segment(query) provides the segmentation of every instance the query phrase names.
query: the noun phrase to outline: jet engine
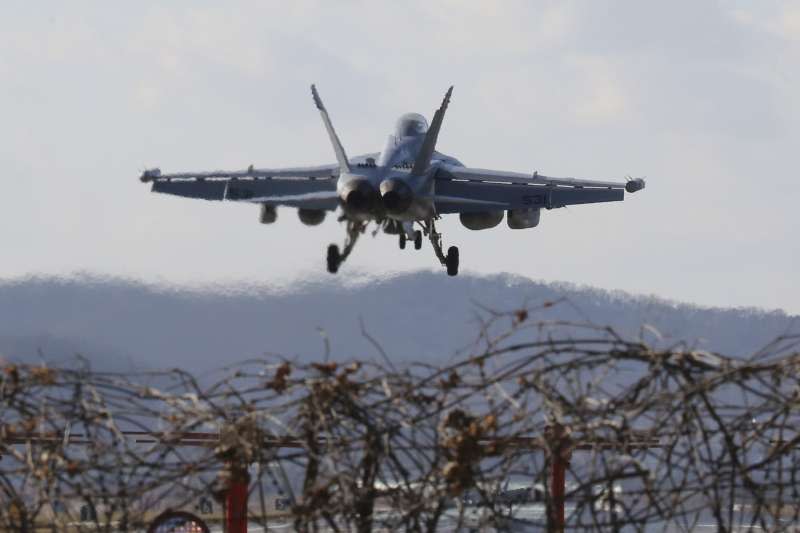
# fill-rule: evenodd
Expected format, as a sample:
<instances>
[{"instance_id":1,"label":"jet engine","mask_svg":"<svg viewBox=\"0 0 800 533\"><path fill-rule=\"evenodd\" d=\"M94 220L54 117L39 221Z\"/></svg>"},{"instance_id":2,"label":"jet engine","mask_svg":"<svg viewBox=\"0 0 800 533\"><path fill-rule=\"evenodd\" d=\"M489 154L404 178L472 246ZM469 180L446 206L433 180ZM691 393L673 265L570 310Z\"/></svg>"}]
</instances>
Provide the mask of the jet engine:
<instances>
[{"instance_id":1,"label":"jet engine","mask_svg":"<svg viewBox=\"0 0 800 533\"><path fill-rule=\"evenodd\" d=\"M315 209L299 208L297 212L300 220L303 224L310 226L315 226L321 224L325 218L326 214L324 210Z\"/></svg>"},{"instance_id":2,"label":"jet engine","mask_svg":"<svg viewBox=\"0 0 800 533\"><path fill-rule=\"evenodd\" d=\"M397 214L405 212L410 206L413 200L413 193L410 187L404 181L394 178L390 178L381 182L380 187L380 192L383 205L386 211L391 214Z\"/></svg>"},{"instance_id":3,"label":"jet engine","mask_svg":"<svg viewBox=\"0 0 800 533\"><path fill-rule=\"evenodd\" d=\"M504 213L503 211L488 211L484 212L480 212L460 213L460 220L462 225L471 230L478 230L489 229L497 226L502 221Z\"/></svg>"},{"instance_id":4,"label":"jet engine","mask_svg":"<svg viewBox=\"0 0 800 533\"><path fill-rule=\"evenodd\" d=\"M377 191L373 187L366 179L351 179L339 190L340 197L345 207L354 211L371 211L379 200Z\"/></svg>"},{"instance_id":5,"label":"jet engine","mask_svg":"<svg viewBox=\"0 0 800 533\"><path fill-rule=\"evenodd\" d=\"M533 209L514 209L508 210L506 219L508 227L512 229L523 229L536 227L539 224L541 211L537 208Z\"/></svg>"},{"instance_id":6,"label":"jet engine","mask_svg":"<svg viewBox=\"0 0 800 533\"><path fill-rule=\"evenodd\" d=\"M277 218L277 215L275 206L267 204L261 204L261 208L259 220L261 224L271 224L275 222Z\"/></svg>"}]
</instances>

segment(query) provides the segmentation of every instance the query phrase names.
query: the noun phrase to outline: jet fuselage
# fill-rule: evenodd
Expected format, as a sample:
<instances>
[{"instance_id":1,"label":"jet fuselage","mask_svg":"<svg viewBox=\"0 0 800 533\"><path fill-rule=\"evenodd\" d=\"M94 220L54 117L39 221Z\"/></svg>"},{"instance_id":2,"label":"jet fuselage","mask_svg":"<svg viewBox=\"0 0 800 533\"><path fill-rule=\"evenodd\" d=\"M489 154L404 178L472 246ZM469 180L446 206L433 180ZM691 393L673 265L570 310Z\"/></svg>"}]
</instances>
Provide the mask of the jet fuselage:
<instances>
[{"instance_id":1,"label":"jet fuselage","mask_svg":"<svg viewBox=\"0 0 800 533\"><path fill-rule=\"evenodd\" d=\"M358 163L347 172L340 175L337 184L337 193L347 217L359 220L391 219L405 222L430 219L435 215L433 196L433 176L440 161L461 165L456 159L437 153L426 171L417 175L411 172L424 140L428 127L427 121L421 115L410 113L399 117L393 133L389 135L385 147L377 159L368 158L362 163Z\"/></svg>"}]
</instances>

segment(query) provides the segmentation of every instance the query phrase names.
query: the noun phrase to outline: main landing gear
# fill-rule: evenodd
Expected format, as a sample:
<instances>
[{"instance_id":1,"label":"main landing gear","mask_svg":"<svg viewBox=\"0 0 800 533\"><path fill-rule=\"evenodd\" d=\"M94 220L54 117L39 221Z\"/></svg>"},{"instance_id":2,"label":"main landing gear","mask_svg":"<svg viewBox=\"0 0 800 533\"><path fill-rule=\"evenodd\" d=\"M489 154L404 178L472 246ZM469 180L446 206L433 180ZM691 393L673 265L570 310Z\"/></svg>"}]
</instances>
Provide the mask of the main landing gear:
<instances>
[{"instance_id":1,"label":"main landing gear","mask_svg":"<svg viewBox=\"0 0 800 533\"><path fill-rule=\"evenodd\" d=\"M451 246L448 250L445 260L445 265L449 276L455 276L458 274L459 260L459 249L455 246Z\"/></svg>"},{"instance_id":2,"label":"main landing gear","mask_svg":"<svg viewBox=\"0 0 800 533\"><path fill-rule=\"evenodd\" d=\"M449 247L446 256L443 252L442 245L442 235L436 231L434 220L432 219L423 224L425 234L429 237L435 253L440 262L446 269L448 276L455 276L458 274L459 262L459 249L455 246Z\"/></svg>"},{"instance_id":3,"label":"main landing gear","mask_svg":"<svg viewBox=\"0 0 800 533\"><path fill-rule=\"evenodd\" d=\"M357 221L347 221L347 235L343 249L340 253L339 247L335 244L328 245L327 254L327 269L329 273L336 273L341 265L350 254L358 238L365 230L367 226L367 222Z\"/></svg>"},{"instance_id":4,"label":"main landing gear","mask_svg":"<svg viewBox=\"0 0 800 533\"><path fill-rule=\"evenodd\" d=\"M442 235L436 231L434 220L432 219L422 222L417 222L423 227L422 231L418 230L413 231L413 238L414 248L418 250L422 248L423 235L428 237L437 257L449 276L457 276L459 268L459 249L455 246L449 247L445 255L442 246ZM335 274L352 251L359 237L367 229L367 222L361 221L353 221L347 220L347 235L344 246L341 251L335 243L328 246L326 259L328 272ZM405 249L410 231L393 225L387 233L394 233L396 227L398 231L399 247Z\"/></svg>"}]
</instances>

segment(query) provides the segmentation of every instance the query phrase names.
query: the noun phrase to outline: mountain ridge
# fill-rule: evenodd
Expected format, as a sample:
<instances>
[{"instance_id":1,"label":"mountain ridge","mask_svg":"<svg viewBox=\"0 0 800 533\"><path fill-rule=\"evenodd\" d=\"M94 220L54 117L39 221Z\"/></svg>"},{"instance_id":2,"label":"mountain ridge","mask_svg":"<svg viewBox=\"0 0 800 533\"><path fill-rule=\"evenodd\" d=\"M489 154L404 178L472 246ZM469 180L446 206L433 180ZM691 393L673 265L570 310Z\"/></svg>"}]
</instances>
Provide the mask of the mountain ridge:
<instances>
[{"instance_id":1,"label":"mountain ridge","mask_svg":"<svg viewBox=\"0 0 800 533\"><path fill-rule=\"evenodd\" d=\"M507 274L447 278L439 272L420 271L376 278L356 273L346 279L319 277L287 286L223 281L210 284L178 285L83 273L65 278L38 276L0 281L0 353L11 359L30 361L62 361L79 352L93 362L116 368L177 366L205 370L268 353L306 359L323 357L328 342L333 358L376 357L376 349L363 334L362 327L395 359L442 361L476 341L480 319L488 317L487 309L508 311L549 302L563 302L534 317L611 326L627 337L641 336L645 325L659 331L663 338L648 337L648 341L669 344L685 340L689 345L734 356L749 355L780 335L800 330L800 318L781 311L743 307L730 309L700 306L616 290L612 291L562 282L545 282ZM37 346L36 339L47 339L43 346Z\"/></svg>"},{"instance_id":2,"label":"mountain ridge","mask_svg":"<svg viewBox=\"0 0 800 533\"><path fill-rule=\"evenodd\" d=\"M391 272L387 275L376 275L356 270L345 276L332 278L326 275L314 276L306 279L271 283L257 282L235 279L210 282L180 282L160 280L149 280L131 276L99 274L87 271L79 271L63 276L40 274L0 279L0 287L38 283L98 285L116 285L123 284L143 287L155 292L223 295L275 295L323 290L348 290L357 289L369 284L385 284L396 280L426 274L444 278L438 270L431 269L408 272ZM692 303L655 294L636 293L617 288L607 289L577 282L561 280L548 281L532 278L520 274L504 273L484 274L467 273L461 276L476 280L505 280L509 282L535 284L563 291L590 293L622 301L655 303L663 305L705 311L745 311L760 314L780 315L800 319L800 315L793 315L781 308L766 308L753 305L725 306Z\"/></svg>"}]
</instances>

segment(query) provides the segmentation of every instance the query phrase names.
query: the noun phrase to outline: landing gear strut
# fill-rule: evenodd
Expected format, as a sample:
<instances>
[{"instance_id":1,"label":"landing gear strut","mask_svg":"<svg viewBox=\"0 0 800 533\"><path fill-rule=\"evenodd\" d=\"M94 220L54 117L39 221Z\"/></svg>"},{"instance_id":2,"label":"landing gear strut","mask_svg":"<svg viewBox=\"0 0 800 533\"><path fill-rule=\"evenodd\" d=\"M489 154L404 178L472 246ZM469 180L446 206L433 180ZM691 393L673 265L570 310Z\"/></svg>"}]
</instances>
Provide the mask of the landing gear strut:
<instances>
[{"instance_id":1,"label":"landing gear strut","mask_svg":"<svg viewBox=\"0 0 800 533\"><path fill-rule=\"evenodd\" d=\"M428 236L437 257L442 265L446 267L448 276L456 276L458 272L459 262L459 250L455 245L449 248L446 257L443 252L442 245L442 235L436 231L434 219L425 222L423 226L425 232Z\"/></svg>"},{"instance_id":2,"label":"landing gear strut","mask_svg":"<svg viewBox=\"0 0 800 533\"><path fill-rule=\"evenodd\" d=\"M419 222L424 230L417 230L413 232L413 241L415 249L419 250L422 246L423 235L428 236L437 257L449 276L457 276L459 267L459 249L455 246L449 247L445 256L442 246L442 235L436 231L434 220L430 219L424 222ZM337 273L340 267L352 251L360 235L365 232L368 223L363 221L353 221L347 220L347 236L342 250L335 244L331 244L327 249L326 259L328 273ZM400 249L404 248L408 240L408 235L405 229L400 229L399 238Z\"/></svg>"},{"instance_id":3,"label":"landing gear strut","mask_svg":"<svg viewBox=\"0 0 800 533\"><path fill-rule=\"evenodd\" d=\"M341 252L336 244L331 244L327 250L327 269L329 273L335 274L351 252L360 235L366 230L367 223L359 221L347 221L347 234L344 246Z\"/></svg>"}]
</instances>

